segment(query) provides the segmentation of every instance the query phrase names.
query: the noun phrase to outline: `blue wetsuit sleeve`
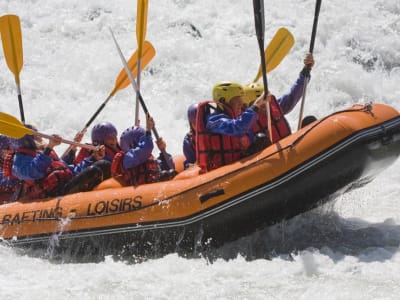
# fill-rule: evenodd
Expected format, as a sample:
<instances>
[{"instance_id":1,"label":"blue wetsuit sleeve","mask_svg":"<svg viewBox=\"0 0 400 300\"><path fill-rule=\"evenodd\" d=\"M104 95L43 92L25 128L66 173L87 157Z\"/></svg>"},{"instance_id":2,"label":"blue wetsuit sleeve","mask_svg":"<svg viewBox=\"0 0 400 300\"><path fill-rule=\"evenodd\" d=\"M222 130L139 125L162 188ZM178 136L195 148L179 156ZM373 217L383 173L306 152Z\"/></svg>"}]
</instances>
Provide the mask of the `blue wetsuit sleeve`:
<instances>
[{"instance_id":1,"label":"blue wetsuit sleeve","mask_svg":"<svg viewBox=\"0 0 400 300\"><path fill-rule=\"evenodd\" d=\"M206 129L213 133L224 134L237 137L240 137L249 132L252 125L257 121L258 115L256 111L251 107L245 110L238 118L234 119L231 118L227 115L222 113L216 114L210 114L207 118Z\"/></svg>"},{"instance_id":2,"label":"blue wetsuit sleeve","mask_svg":"<svg viewBox=\"0 0 400 300\"><path fill-rule=\"evenodd\" d=\"M39 152L34 158L28 155L23 154L19 153L15 154L14 159L12 170L13 175L22 180L32 180L41 179L48 175L46 171L50 165L52 160L49 156Z\"/></svg>"},{"instance_id":3,"label":"blue wetsuit sleeve","mask_svg":"<svg viewBox=\"0 0 400 300\"><path fill-rule=\"evenodd\" d=\"M126 169L132 168L137 166L145 162L150 156L154 147L151 134L146 134L140 138L139 142L137 147L129 150L125 153L123 160L123 167Z\"/></svg>"},{"instance_id":4,"label":"blue wetsuit sleeve","mask_svg":"<svg viewBox=\"0 0 400 300\"><path fill-rule=\"evenodd\" d=\"M302 71L299 75L294 85L291 88L290 92L284 95L277 99L277 101L281 108L284 114L288 114L295 106L301 98L303 93L304 85L306 78Z\"/></svg>"}]
</instances>

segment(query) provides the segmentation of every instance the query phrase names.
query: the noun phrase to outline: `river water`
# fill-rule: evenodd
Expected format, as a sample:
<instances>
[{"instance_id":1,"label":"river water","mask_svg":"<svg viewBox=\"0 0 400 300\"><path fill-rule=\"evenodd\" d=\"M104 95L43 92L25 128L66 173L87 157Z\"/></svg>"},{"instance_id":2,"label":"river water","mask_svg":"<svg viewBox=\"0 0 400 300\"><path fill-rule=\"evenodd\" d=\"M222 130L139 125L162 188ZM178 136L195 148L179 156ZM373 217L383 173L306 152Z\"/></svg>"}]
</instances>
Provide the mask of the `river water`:
<instances>
[{"instance_id":1,"label":"river water","mask_svg":"<svg viewBox=\"0 0 400 300\"><path fill-rule=\"evenodd\" d=\"M0 295L7 299L289 299L397 299L400 292L400 217L399 160L368 185L339 197L328 205L216 249L213 258L183 258L175 254L138 263L105 257L102 262L66 263L25 254L17 249L0 246ZM58 133L70 140L112 91L115 79L122 67L108 30L112 28L127 58L136 50L136 2L124 0L68 0L26 0L22 1L0 0L0 15L16 14L20 17L23 37L24 65L20 75L26 121L37 125L45 133ZM255 77L260 62L251 1L170 0L166 1L150 1L146 37L158 52L141 76L141 91L161 136L166 140L169 153L181 154L182 138L187 130L186 109L191 103L210 98L212 86L218 81L229 80L247 83ZM307 91L305 113L321 117L354 104L374 101L389 104L400 110L400 4L398 0L373 0L355 1L334 0L322 2L314 53L316 62ZM297 42L282 63L268 75L269 89L278 96L288 91L302 67L302 59L309 47L315 2L281 0L274 3L265 1L265 39L267 43L278 28L284 26L293 33ZM115 94L97 120L113 121L120 132L132 124L134 116L134 93L129 87ZM20 117L14 80L0 52L0 111ZM298 106L287 116L293 129L297 126L298 112ZM65 146L55 149L61 154Z\"/></svg>"}]
</instances>

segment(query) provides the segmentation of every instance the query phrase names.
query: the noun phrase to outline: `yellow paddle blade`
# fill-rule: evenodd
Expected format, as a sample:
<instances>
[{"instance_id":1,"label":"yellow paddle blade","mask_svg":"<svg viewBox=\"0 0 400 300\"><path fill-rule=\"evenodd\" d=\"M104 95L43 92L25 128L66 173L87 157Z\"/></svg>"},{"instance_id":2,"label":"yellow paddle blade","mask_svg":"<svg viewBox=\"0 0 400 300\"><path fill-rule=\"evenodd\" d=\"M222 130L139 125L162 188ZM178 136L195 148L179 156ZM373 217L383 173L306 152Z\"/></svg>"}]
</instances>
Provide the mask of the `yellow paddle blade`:
<instances>
[{"instance_id":1,"label":"yellow paddle blade","mask_svg":"<svg viewBox=\"0 0 400 300\"><path fill-rule=\"evenodd\" d=\"M141 64L140 69L143 70L155 55L155 50L153 46L149 41L145 41L143 45L143 55L141 59ZM122 69L117 78L115 82L115 86L113 90L110 95L113 96L117 91L126 87L131 83L124 68ZM134 78L138 77L137 76L138 51L136 51L131 57L128 62L128 65L131 71Z\"/></svg>"},{"instance_id":2,"label":"yellow paddle blade","mask_svg":"<svg viewBox=\"0 0 400 300\"><path fill-rule=\"evenodd\" d=\"M0 29L2 41L3 49L7 64L12 73L15 75L15 80L18 85L19 83L19 74L22 68L23 62L23 58L22 39L20 23L19 17L15 15L5 15L0 18Z\"/></svg>"},{"instance_id":3,"label":"yellow paddle blade","mask_svg":"<svg viewBox=\"0 0 400 300\"><path fill-rule=\"evenodd\" d=\"M293 46L294 42L294 38L292 34L285 28L280 28L275 34L273 38L265 51L266 69L267 73L271 71L278 66L283 59ZM253 82L257 82L261 78L262 74L261 65L260 65L256 76Z\"/></svg>"},{"instance_id":4,"label":"yellow paddle blade","mask_svg":"<svg viewBox=\"0 0 400 300\"><path fill-rule=\"evenodd\" d=\"M137 8L136 29L136 34L138 46L138 55L139 59L141 59L143 50L143 44L145 39L147 28L147 22L148 4L148 0L137 0Z\"/></svg>"},{"instance_id":5,"label":"yellow paddle blade","mask_svg":"<svg viewBox=\"0 0 400 300\"><path fill-rule=\"evenodd\" d=\"M18 139L28 134L33 135L35 132L31 129L25 127L19 120L12 116L8 114L1 112L0 113L0 134L13 138Z\"/></svg>"}]
</instances>

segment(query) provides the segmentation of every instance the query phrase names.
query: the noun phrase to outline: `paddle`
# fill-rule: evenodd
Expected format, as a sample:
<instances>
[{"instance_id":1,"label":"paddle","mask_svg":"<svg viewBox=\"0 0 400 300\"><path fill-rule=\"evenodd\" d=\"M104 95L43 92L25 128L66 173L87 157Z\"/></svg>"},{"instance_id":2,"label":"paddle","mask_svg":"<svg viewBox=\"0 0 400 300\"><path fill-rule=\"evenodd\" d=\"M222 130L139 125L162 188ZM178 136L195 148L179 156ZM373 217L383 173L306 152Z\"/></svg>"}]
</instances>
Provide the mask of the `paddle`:
<instances>
[{"instance_id":1,"label":"paddle","mask_svg":"<svg viewBox=\"0 0 400 300\"><path fill-rule=\"evenodd\" d=\"M266 110L268 126L268 131L270 140L272 141L272 136L270 107L269 102L270 97L268 97L268 88L266 68L266 61L264 53L264 37L265 33L264 10L264 0L253 0L254 15L255 21L255 26L257 38L259 46L260 53L261 59L261 67L263 78L264 92L264 96L267 100L266 106Z\"/></svg>"},{"instance_id":2,"label":"paddle","mask_svg":"<svg viewBox=\"0 0 400 300\"><path fill-rule=\"evenodd\" d=\"M316 3L315 10L314 19L311 38L310 40L310 44L309 53L313 53L314 45L316 34L318 22L319 13L322 0L317 0ZM301 127L301 125L303 116L305 99L306 95L306 91L310 76L311 67L307 65L306 70L306 76L303 89L302 99L301 103L300 110L298 125L298 131Z\"/></svg>"},{"instance_id":3,"label":"paddle","mask_svg":"<svg viewBox=\"0 0 400 300\"><path fill-rule=\"evenodd\" d=\"M19 105L21 120L25 124L25 119L22 98L20 86L20 81L19 74L22 68L23 62L23 58L22 39L20 23L19 17L15 15L5 15L0 18L0 29L2 41L3 49L6 61L9 69L14 74L18 96Z\"/></svg>"},{"instance_id":4,"label":"paddle","mask_svg":"<svg viewBox=\"0 0 400 300\"><path fill-rule=\"evenodd\" d=\"M8 114L0 112L0 134L16 139L21 138L26 135L32 135L41 137L46 138L51 138L53 136L42 133L33 130L24 126L19 120L12 116ZM82 144L72 141L62 139L62 142L68 144L72 145L77 146L91 150L97 150L97 147L92 145Z\"/></svg>"},{"instance_id":5,"label":"paddle","mask_svg":"<svg viewBox=\"0 0 400 300\"><path fill-rule=\"evenodd\" d=\"M138 48L137 76L137 85L140 92L140 71L142 54L143 42L144 42L147 28L147 18L148 4L148 0L137 0L137 8L136 29L136 33ZM135 118L135 125L139 127L139 97L137 93L136 95Z\"/></svg>"},{"instance_id":6,"label":"paddle","mask_svg":"<svg viewBox=\"0 0 400 300\"><path fill-rule=\"evenodd\" d=\"M114 96L116 92L128 86L130 82L124 67L120 72L115 82L115 86L105 101L101 105L90 119L86 124L84 129L80 132L86 131L87 129L105 106L110 99ZM144 41L143 45L140 71L144 69L155 55L155 50L152 44L148 41ZM139 57L139 51L137 50L130 58L128 62L129 69L131 70L131 73L135 78L138 74L138 69L137 69Z\"/></svg>"},{"instance_id":7,"label":"paddle","mask_svg":"<svg viewBox=\"0 0 400 300\"><path fill-rule=\"evenodd\" d=\"M92 116L86 124L84 128L79 132L83 134L87 131L87 129L92 123L98 115L104 108L110 99L115 95L117 91L121 90L128 86L130 82L126 72L124 68L120 72L118 76L115 81L115 85L113 89L109 95ZM148 64L155 55L155 50L152 44L148 41L144 41L143 45L142 54L142 63L140 69L143 70ZM128 62L129 68L133 76L136 77L138 69L137 70L138 58L138 49L130 58ZM65 157L71 150L73 146L69 146L62 156Z\"/></svg>"},{"instance_id":8,"label":"paddle","mask_svg":"<svg viewBox=\"0 0 400 300\"><path fill-rule=\"evenodd\" d=\"M277 31L268 46L264 53L265 61L269 62L268 63L266 69L266 73L271 71L278 66L283 59L293 46L294 42L294 37L287 29L282 27ZM257 75L252 82L257 82L262 75L262 67L260 63Z\"/></svg>"},{"instance_id":9,"label":"paddle","mask_svg":"<svg viewBox=\"0 0 400 300\"><path fill-rule=\"evenodd\" d=\"M149 112L144 101L136 83L135 80L130 72L128 72L128 75L132 86L136 93L139 97L139 101L142 107L145 114L148 116ZM113 39L119 55L126 71L130 71L127 63L124 57L117 41L110 27L109 29ZM165 161L170 169L174 169L170 162L168 158L168 155L165 150L161 151ZM154 134L154 135L157 140L159 139L159 136L157 131L155 127L154 126L152 130Z\"/></svg>"}]
</instances>

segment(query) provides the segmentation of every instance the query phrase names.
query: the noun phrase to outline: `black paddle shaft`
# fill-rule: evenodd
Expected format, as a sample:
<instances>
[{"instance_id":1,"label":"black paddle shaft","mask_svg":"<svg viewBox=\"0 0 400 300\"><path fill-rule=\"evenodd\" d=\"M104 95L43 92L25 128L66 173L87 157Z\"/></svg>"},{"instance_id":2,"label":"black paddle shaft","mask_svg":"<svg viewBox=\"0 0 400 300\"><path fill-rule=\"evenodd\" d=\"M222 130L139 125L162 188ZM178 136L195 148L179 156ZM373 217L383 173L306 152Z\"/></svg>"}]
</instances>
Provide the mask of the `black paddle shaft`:
<instances>
[{"instance_id":1,"label":"black paddle shaft","mask_svg":"<svg viewBox=\"0 0 400 300\"><path fill-rule=\"evenodd\" d=\"M146 118L149 114L149 112L141 94L140 91L137 90L136 92L140 103L144 112L146 116ZM174 169L169 159L167 152L166 152L165 149L161 150L161 154L162 154L166 164L167 164L170 170L172 170ZM157 141L160 138L158 132L154 126L152 130Z\"/></svg>"},{"instance_id":2,"label":"black paddle shaft","mask_svg":"<svg viewBox=\"0 0 400 300\"><path fill-rule=\"evenodd\" d=\"M22 96L19 94L18 93L18 98L19 104L20 114L22 123L26 124L25 123L25 118L23 104L22 100Z\"/></svg>"},{"instance_id":3,"label":"black paddle shaft","mask_svg":"<svg viewBox=\"0 0 400 300\"><path fill-rule=\"evenodd\" d=\"M261 67L263 76L263 80L264 90L265 91L268 91L267 75L266 70L266 63L264 53L264 42L265 28L264 5L264 1L262 0L253 0L254 16L255 20L255 24L256 34L259 46L260 53L261 59ZM268 93L267 92L264 94L266 95Z\"/></svg>"},{"instance_id":4,"label":"black paddle shaft","mask_svg":"<svg viewBox=\"0 0 400 300\"><path fill-rule=\"evenodd\" d=\"M318 20L320 9L321 4L322 0L317 0L316 3L315 9L314 20L313 25L311 38L309 52L312 53L313 53L314 45L316 34L318 22Z\"/></svg>"},{"instance_id":5,"label":"black paddle shaft","mask_svg":"<svg viewBox=\"0 0 400 300\"><path fill-rule=\"evenodd\" d=\"M314 46L317 29L318 21L319 14L322 0L317 0L316 3L315 10L314 19L311 37L310 42L309 52L312 53L313 53ZM307 66L306 69L306 73L307 77L309 77L311 69L310 66Z\"/></svg>"},{"instance_id":6,"label":"black paddle shaft","mask_svg":"<svg viewBox=\"0 0 400 300\"><path fill-rule=\"evenodd\" d=\"M304 69L304 74L306 77L304 84L302 95L298 125L298 130L299 128L300 130L302 121L304 109L305 99L308 81L309 81L310 77L311 66L307 65ZM314 45L317 29L319 13L322 0L317 0L316 3L315 10L314 19L311 38L310 41L310 45L309 52L313 54Z\"/></svg>"}]
</instances>

